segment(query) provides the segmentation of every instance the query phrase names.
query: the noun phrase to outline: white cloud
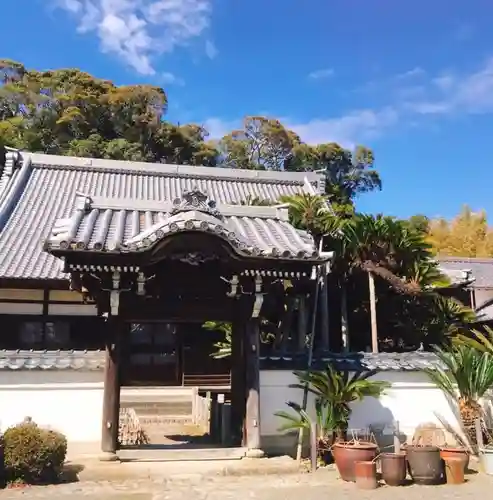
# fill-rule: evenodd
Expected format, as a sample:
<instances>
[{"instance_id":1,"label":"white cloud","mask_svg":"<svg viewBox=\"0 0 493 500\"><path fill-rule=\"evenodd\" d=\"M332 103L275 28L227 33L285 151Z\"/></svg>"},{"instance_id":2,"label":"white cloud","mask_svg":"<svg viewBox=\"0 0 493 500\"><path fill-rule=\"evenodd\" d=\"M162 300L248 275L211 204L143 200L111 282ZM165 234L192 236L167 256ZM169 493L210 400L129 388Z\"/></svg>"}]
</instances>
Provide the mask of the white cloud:
<instances>
[{"instance_id":1,"label":"white cloud","mask_svg":"<svg viewBox=\"0 0 493 500\"><path fill-rule=\"evenodd\" d=\"M393 77L397 80L399 80L424 76L426 72L423 68L419 67L415 67L410 70L398 74Z\"/></svg>"},{"instance_id":2,"label":"white cloud","mask_svg":"<svg viewBox=\"0 0 493 500\"><path fill-rule=\"evenodd\" d=\"M396 124L399 118L398 112L393 107L388 107L378 110L367 109L355 110L345 115L333 118L319 119L314 119L307 122L298 122L289 120L285 120L286 126L296 132L304 142L311 144L315 144L327 142L336 142L347 147L352 147L358 142L377 138L389 128Z\"/></svg>"},{"instance_id":3,"label":"white cloud","mask_svg":"<svg viewBox=\"0 0 493 500\"><path fill-rule=\"evenodd\" d=\"M493 58L489 58L481 68L476 71L469 74L459 75L454 75L450 74L432 79L429 90L427 99L407 103L407 108L421 114L437 114L460 113L476 114L489 113L493 112Z\"/></svg>"},{"instance_id":4,"label":"white cloud","mask_svg":"<svg viewBox=\"0 0 493 500\"><path fill-rule=\"evenodd\" d=\"M141 74L152 75L156 73L153 62L155 56L190 44L192 40L203 37L209 28L212 11L212 0L56 0L59 6L76 18L79 33L96 32L103 52L116 55Z\"/></svg>"},{"instance_id":5,"label":"white cloud","mask_svg":"<svg viewBox=\"0 0 493 500\"><path fill-rule=\"evenodd\" d=\"M183 86L185 83L183 79L170 72L163 72L165 73L161 73L159 79L162 84L166 84L173 85Z\"/></svg>"},{"instance_id":6,"label":"white cloud","mask_svg":"<svg viewBox=\"0 0 493 500\"><path fill-rule=\"evenodd\" d=\"M302 122L287 118L280 119L284 125L298 134L305 143L316 144L330 142L336 142L347 147L352 147L359 142L377 138L389 128L397 123L399 116L395 109L389 107L377 111L369 109L356 110L342 116L329 118L312 119L306 122ZM225 120L215 117L207 119L204 123L204 127L209 131L211 139L219 139L233 130L241 126L241 119L233 120Z\"/></svg>"},{"instance_id":7,"label":"white cloud","mask_svg":"<svg viewBox=\"0 0 493 500\"><path fill-rule=\"evenodd\" d=\"M203 124L205 128L209 133L209 139L220 139L231 132L233 130L241 127L241 119L235 120L224 120L218 117L212 117L205 120Z\"/></svg>"},{"instance_id":8,"label":"white cloud","mask_svg":"<svg viewBox=\"0 0 493 500\"><path fill-rule=\"evenodd\" d=\"M216 58L218 54L218 50L214 43L210 40L207 40L205 44L205 50L206 54L209 59L214 59Z\"/></svg>"},{"instance_id":9,"label":"white cloud","mask_svg":"<svg viewBox=\"0 0 493 500\"><path fill-rule=\"evenodd\" d=\"M334 70L330 68L324 68L326 69L322 69L311 72L308 76L309 79L316 80L325 79L330 77L334 75Z\"/></svg>"}]
</instances>

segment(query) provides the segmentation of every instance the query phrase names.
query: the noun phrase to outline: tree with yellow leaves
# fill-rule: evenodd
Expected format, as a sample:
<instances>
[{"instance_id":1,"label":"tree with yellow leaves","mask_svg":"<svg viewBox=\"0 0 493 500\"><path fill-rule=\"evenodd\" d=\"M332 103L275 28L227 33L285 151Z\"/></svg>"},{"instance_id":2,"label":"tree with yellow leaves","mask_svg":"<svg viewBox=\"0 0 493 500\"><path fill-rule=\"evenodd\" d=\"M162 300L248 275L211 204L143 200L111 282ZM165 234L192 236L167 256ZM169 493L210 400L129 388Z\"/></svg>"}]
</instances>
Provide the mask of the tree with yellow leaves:
<instances>
[{"instance_id":1,"label":"tree with yellow leaves","mask_svg":"<svg viewBox=\"0 0 493 500\"><path fill-rule=\"evenodd\" d=\"M428 241L433 247L438 255L445 256L478 257L493 257L493 230L488 224L486 211L474 212L470 207L464 206L459 214L451 221L441 218L430 221L428 229Z\"/></svg>"}]
</instances>

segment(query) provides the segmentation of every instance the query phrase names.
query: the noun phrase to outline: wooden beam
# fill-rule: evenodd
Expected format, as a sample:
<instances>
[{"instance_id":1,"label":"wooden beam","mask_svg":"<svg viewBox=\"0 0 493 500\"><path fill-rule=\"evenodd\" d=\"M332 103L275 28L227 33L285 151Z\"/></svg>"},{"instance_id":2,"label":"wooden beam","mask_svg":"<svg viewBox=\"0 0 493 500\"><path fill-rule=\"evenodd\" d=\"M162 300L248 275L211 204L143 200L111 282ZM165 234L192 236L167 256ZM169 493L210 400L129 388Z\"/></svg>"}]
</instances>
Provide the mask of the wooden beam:
<instances>
[{"instance_id":1,"label":"wooden beam","mask_svg":"<svg viewBox=\"0 0 493 500\"><path fill-rule=\"evenodd\" d=\"M246 325L246 343L245 347L246 363L246 387L247 391L246 412L246 446L248 449L247 457L255 458L263 456L261 448L260 425L260 381L259 358L260 334L260 320L257 318L250 318Z\"/></svg>"},{"instance_id":2,"label":"wooden beam","mask_svg":"<svg viewBox=\"0 0 493 500\"><path fill-rule=\"evenodd\" d=\"M232 324L231 351L231 433L233 444L238 445L243 445L243 430L245 418L246 404L245 353L245 337L246 333L244 321L237 321Z\"/></svg>"},{"instance_id":3,"label":"wooden beam","mask_svg":"<svg viewBox=\"0 0 493 500\"><path fill-rule=\"evenodd\" d=\"M378 334L377 319L376 302L375 283L373 274L368 271L369 289L370 306L371 326L371 331L372 353L378 353Z\"/></svg>"},{"instance_id":4,"label":"wooden beam","mask_svg":"<svg viewBox=\"0 0 493 500\"><path fill-rule=\"evenodd\" d=\"M101 446L103 454L101 460L109 461L117 459L116 453L118 446L119 418L120 400L120 380L119 373L121 325L120 320L113 318L109 318L106 324L106 336L105 340L106 348L106 355L104 377L103 410Z\"/></svg>"}]
</instances>

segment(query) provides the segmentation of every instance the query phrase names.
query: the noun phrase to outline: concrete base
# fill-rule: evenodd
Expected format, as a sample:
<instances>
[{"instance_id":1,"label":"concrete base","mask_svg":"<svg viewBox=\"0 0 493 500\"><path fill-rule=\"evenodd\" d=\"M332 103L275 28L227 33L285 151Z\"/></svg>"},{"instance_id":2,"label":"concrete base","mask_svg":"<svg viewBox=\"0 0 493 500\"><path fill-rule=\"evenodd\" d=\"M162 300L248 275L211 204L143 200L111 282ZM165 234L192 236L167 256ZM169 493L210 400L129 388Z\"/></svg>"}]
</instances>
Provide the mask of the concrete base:
<instances>
[{"instance_id":1,"label":"concrete base","mask_svg":"<svg viewBox=\"0 0 493 500\"><path fill-rule=\"evenodd\" d=\"M99 461L104 462L114 462L119 461L119 458L117 454L116 453L108 452L101 452L98 457Z\"/></svg>"},{"instance_id":2,"label":"concrete base","mask_svg":"<svg viewBox=\"0 0 493 500\"><path fill-rule=\"evenodd\" d=\"M263 458L265 457L265 453L263 450L259 449L248 449L245 454L246 459L247 458L258 459Z\"/></svg>"}]
</instances>

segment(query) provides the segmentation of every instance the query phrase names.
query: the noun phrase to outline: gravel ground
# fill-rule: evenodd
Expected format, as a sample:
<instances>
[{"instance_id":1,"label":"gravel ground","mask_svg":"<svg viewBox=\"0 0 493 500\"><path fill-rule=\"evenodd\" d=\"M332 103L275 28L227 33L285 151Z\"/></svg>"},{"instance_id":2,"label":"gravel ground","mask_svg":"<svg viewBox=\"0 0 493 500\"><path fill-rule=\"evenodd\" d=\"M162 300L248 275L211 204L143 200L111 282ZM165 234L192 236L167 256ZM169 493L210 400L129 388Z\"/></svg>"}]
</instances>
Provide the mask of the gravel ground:
<instances>
[{"instance_id":1,"label":"gravel ground","mask_svg":"<svg viewBox=\"0 0 493 500\"><path fill-rule=\"evenodd\" d=\"M0 492L0 499L18 499L75 500L100 499L117 500L242 500L250 499L267 500L317 500L330 497L331 500L365 500L369 499L388 500L421 500L425 496L431 497L435 500L457 500L476 499L487 496L493 485L493 478L480 474L469 475L467 483L459 486L411 486L393 488L384 486L372 491L359 490L352 484L342 482L335 471L321 470L314 474L300 474L234 477L206 477L198 475L184 475L171 478L103 481L87 481L44 487L34 487Z\"/></svg>"}]
</instances>

